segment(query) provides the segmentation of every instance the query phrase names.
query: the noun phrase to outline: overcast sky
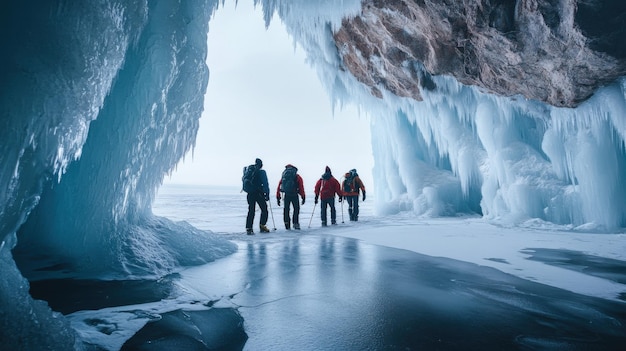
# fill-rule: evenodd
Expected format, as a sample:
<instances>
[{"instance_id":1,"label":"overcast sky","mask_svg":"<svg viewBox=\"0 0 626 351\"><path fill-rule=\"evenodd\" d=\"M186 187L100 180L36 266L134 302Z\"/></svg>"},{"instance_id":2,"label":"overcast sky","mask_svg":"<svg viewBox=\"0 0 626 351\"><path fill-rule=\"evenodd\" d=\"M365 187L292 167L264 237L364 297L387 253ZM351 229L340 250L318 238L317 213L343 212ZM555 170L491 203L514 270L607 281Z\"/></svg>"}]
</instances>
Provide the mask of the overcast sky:
<instances>
[{"instance_id":1,"label":"overcast sky","mask_svg":"<svg viewBox=\"0 0 626 351\"><path fill-rule=\"evenodd\" d=\"M301 47L295 48L283 25L276 15L267 31L264 25L261 8L254 8L252 0L242 1L235 7L235 1L228 2L218 10L209 25L207 62L210 72L204 112L200 124L195 151L189 152L171 177L166 177L165 183L184 184L229 185L240 186L243 166L253 163L256 157L262 158L273 193L285 165L290 163L296 166L304 180L307 193L311 193L315 183L328 165L338 179L348 170L356 167L367 188L373 185L371 173L373 164L369 118L352 107L332 112L330 101L314 71L305 61L305 54Z\"/></svg>"}]
</instances>

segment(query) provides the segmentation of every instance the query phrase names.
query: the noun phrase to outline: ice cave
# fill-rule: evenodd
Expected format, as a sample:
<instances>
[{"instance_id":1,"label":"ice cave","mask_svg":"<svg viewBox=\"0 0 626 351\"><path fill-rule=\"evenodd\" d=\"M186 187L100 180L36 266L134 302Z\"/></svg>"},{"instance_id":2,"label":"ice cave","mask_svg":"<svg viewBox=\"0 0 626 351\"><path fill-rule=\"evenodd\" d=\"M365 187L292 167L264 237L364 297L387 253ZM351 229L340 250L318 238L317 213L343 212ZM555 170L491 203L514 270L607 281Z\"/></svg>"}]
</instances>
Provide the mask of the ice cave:
<instances>
[{"instance_id":1,"label":"ice cave","mask_svg":"<svg viewBox=\"0 0 626 351\"><path fill-rule=\"evenodd\" d=\"M379 215L407 212L432 217L477 214L490 221L512 226L546 222L613 235L626 227L626 42L626 3L619 1L477 0L460 2L421 0L253 0L263 10L267 24L276 13L296 43L303 47L335 107L353 104L371 114L376 208ZM3 346L13 349L76 349L80 342L63 316L29 295L28 282L16 265L14 254L26 265L59 264L69 277L119 277L162 276L180 267L202 264L231 254L236 247L220 237L199 235L197 229L152 215L151 205L162 180L194 145L210 69L206 64L207 36L212 16L219 15L221 0L177 1L136 0L44 1L3 1L0 13L4 53L0 57L1 170L0 215L0 327Z\"/></svg>"}]
</instances>

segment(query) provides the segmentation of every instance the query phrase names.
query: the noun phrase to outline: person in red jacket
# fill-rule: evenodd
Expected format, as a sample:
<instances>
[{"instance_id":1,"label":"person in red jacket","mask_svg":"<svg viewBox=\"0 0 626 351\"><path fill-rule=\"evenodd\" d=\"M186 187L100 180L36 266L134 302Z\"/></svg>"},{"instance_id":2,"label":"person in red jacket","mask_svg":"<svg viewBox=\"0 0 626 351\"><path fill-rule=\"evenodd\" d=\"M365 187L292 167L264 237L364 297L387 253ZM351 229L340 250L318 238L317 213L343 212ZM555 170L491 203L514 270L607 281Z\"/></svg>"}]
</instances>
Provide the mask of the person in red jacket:
<instances>
[{"instance_id":1,"label":"person in red jacket","mask_svg":"<svg viewBox=\"0 0 626 351\"><path fill-rule=\"evenodd\" d=\"M281 193L284 194L284 206L283 215L285 227L288 231L290 228L290 224L291 220L290 215L290 206L293 206L293 229L300 230L299 217L300 205L298 195L302 198L302 206L305 202L305 192L302 177L297 172L297 168L291 164L287 164L278 185L276 192L276 197L278 206L281 206Z\"/></svg>"},{"instance_id":2,"label":"person in red jacket","mask_svg":"<svg viewBox=\"0 0 626 351\"><path fill-rule=\"evenodd\" d=\"M364 186L355 168L344 174L344 179L342 183L342 190L345 200L347 200L349 208L348 209L350 221L358 221L359 207L358 200L359 202L359 192L362 192L363 196L363 201L365 201L366 195L366 191Z\"/></svg>"},{"instance_id":3,"label":"person in red jacket","mask_svg":"<svg viewBox=\"0 0 626 351\"><path fill-rule=\"evenodd\" d=\"M331 219L331 224L336 226L335 194L339 196L339 202L342 202L342 196L341 187L337 179L332 176L331 169L326 165L325 172L317 182L315 186L315 204L319 203L317 198L321 198L321 216L322 226L327 226L327 207L330 207Z\"/></svg>"}]
</instances>

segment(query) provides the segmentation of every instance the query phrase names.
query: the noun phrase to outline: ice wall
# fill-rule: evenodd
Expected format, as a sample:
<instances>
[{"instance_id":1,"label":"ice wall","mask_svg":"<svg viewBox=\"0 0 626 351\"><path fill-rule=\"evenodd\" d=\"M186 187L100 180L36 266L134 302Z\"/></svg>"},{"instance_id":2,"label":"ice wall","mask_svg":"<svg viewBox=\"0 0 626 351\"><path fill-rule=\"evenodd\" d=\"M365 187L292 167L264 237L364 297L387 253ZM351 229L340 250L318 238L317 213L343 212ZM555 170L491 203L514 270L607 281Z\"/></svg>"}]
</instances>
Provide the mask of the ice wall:
<instances>
[{"instance_id":1,"label":"ice wall","mask_svg":"<svg viewBox=\"0 0 626 351\"><path fill-rule=\"evenodd\" d=\"M93 7L57 2L26 1L3 3L1 15L3 54L0 58L0 68L4 82L0 88L0 108L2 114L0 180L1 187L0 200L3 206L0 232L2 240L14 233L37 202L44 182L61 175L71 161L79 157L82 145L85 141L89 123L96 118L115 77L123 62L125 49L133 39L132 35L142 28L146 5L138 3L126 7L114 2L93 2ZM78 18L91 18L93 21L79 21Z\"/></svg>"},{"instance_id":2,"label":"ice wall","mask_svg":"<svg viewBox=\"0 0 626 351\"><path fill-rule=\"evenodd\" d=\"M0 57L0 138L0 168L0 202L0 338L7 349L72 349L79 344L62 316L51 311L44 302L32 300L28 294L28 284L21 274L32 267L34 257L42 264L63 264L70 276L106 276L110 278L164 274L184 265L207 262L234 252L233 244L191 227L152 216L150 205L163 178L193 145L209 73L205 63L208 20L219 3L213 0L203 1L38 1L32 1L3 2L0 8L3 53ZM26 260L28 264L17 268L14 258Z\"/></svg>"},{"instance_id":3,"label":"ice wall","mask_svg":"<svg viewBox=\"0 0 626 351\"><path fill-rule=\"evenodd\" d=\"M379 210L383 213L392 213L406 207L419 214L440 216L474 212L507 225L537 224L541 221L604 232L618 230L626 225L623 199L626 194L626 187L622 180L626 175L622 116L626 108L623 80L600 90L596 95L576 109L555 108L519 97L512 99L491 96L461 85L448 77L432 77L438 87L436 91L424 92L425 102L399 101L388 107L383 107L373 129L376 162L385 160L386 164L375 171ZM392 126L385 120L391 118L402 121ZM412 167L404 165L410 156ZM385 100L394 101L393 97L387 96Z\"/></svg>"},{"instance_id":4,"label":"ice wall","mask_svg":"<svg viewBox=\"0 0 626 351\"><path fill-rule=\"evenodd\" d=\"M32 300L28 294L28 284L16 267L10 251L16 243L15 232L39 200L43 184L61 175L69 163L80 155L81 147L86 138L89 123L96 118L117 72L123 63L125 49L143 25L147 4L139 2L129 3L126 7L115 1L91 1L90 6L76 2L42 1L7 1L0 4L0 40L3 53L0 57L0 75L3 81L0 85L0 192L0 298L0 338L7 349L48 349L52 345L60 350L73 348L74 338L65 321L52 313L45 303Z\"/></svg>"},{"instance_id":5,"label":"ice wall","mask_svg":"<svg viewBox=\"0 0 626 351\"><path fill-rule=\"evenodd\" d=\"M206 63L206 36L209 18L218 2L193 3L152 1L147 3L147 15L140 33L126 51L123 65L118 71L96 119L92 122L79 160L69 165L59 182L44 190L39 204L19 231L18 252L24 247L31 251L53 253L54 258L72 266L73 274L94 274L106 267L106 274L128 275L165 274L180 266L207 262L234 250L232 245L218 245L217 241L190 227L182 228L151 216L151 204L162 179L193 145L203 107L208 74Z\"/></svg>"},{"instance_id":6,"label":"ice wall","mask_svg":"<svg viewBox=\"0 0 626 351\"><path fill-rule=\"evenodd\" d=\"M378 214L388 214L408 210L425 216L449 216L474 213L505 225L539 225L548 222L576 229L604 232L621 231L626 224L626 208L623 200L626 193L626 155L624 151L624 113L626 109L625 86L624 79L601 89L589 100L576 109L556 108L520 97L504 98L481 93L475 88L463 86L449 77L431 77L439 89L423 92L424 102L398 98L385 91L383 99L376 99L355 85L351 78L342 79L338 90L340 99L346 99L342 91L352 91L346 100L355 99L372 115L372 139L375 163L374 175Z\"/></svg>"},{"instance_id":7,"label":"ice wall","mask_svg":"<svg viewBox=\"0 0 626 351\"><path fill-rule=\"evenodd\" d=\"M430 77L437 89L420 91L425 100L421 102L395 96L380 86L375 87L383 92L383 99L371 96L371 89L358 82L344 70L331 34L338 24L337 15L350 16L358 12L358 4L344 1L334 16L319 10L306 19L299 18L307 6L299 2L264 1L268 9L274 9L297 43L301 44L336 106L353 102L372 117L372 141L375 161L374 178L378 214L387 214L408 211L427 216L451 216L465 214L477 214L506 225L539 225L547 222L574 228L605 232L618 231L626 225L626 207L623 199L626 194L624 138L625 84L623 80L601 89L588 101L575 109L557 108L521 97L506 98L485 94L472 87L464 86L449 77ZM420 62L404 62L415 71L426 72Z\"/></svg>"}]
</instances>

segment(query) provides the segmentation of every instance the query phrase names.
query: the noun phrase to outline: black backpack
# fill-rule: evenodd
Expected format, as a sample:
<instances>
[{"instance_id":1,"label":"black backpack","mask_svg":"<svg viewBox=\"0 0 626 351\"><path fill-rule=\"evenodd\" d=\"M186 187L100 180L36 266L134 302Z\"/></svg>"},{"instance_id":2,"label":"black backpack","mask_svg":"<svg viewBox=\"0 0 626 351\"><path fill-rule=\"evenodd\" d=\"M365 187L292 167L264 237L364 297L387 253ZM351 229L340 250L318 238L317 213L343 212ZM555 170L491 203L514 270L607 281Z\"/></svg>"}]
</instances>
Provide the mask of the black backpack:
<instances>
[{"instance_id":1,"label":"black backpack","mask_svg":"<svg viewBox=\"0 0 626 351\"><path fill-rule=\"evenodd\" d=\"M354 183L354 177L350 176L344 180L344 192L352 192L355 190Z\"/></svg>"},{"instance_id":2,"label":"black backpack","mask_svg":"<svg viewBox=\"0 0 626 351\"><path fill-rule=\"evenodd\" d=\"M280 192L288 194L293 194L297 193L297 182L296 177L297 169L294 167L288 167L283 171L281 181Z\"/></svg>"},{"instance_id":3,"label":"black backpack","mask_svg":"<svg viewBox=\"0 0 626 351\"><path fill-rule=\"evenodd\" d=\"M358 188L356 184L355 179L358 174L354 172L351 171L349 176L344 180L344 192L352 192L357 191Z\"/></svg>"},{"instance_id":4,"label":"black backpack","mask_svg":"<svg viewBox=\"0 0 626 351\"><path fill-rule=\"evenodd\" d=\"M243 168L242 185L243 183L243 191L250 193L255 191L257 187L255 185L256 180L257 168L255 164L253 164Z\"/></svg>"}]
</instances>

